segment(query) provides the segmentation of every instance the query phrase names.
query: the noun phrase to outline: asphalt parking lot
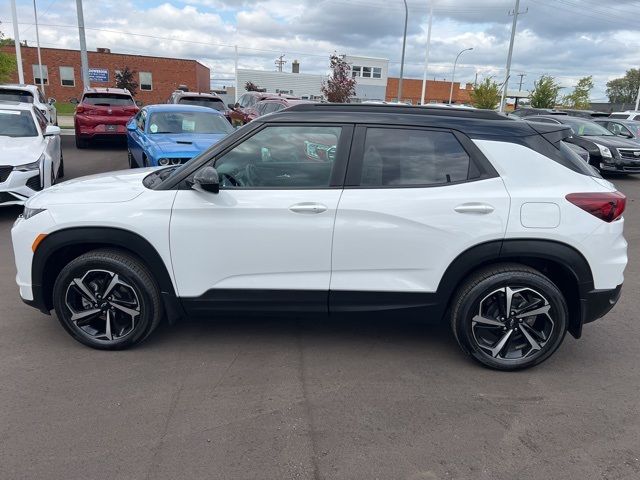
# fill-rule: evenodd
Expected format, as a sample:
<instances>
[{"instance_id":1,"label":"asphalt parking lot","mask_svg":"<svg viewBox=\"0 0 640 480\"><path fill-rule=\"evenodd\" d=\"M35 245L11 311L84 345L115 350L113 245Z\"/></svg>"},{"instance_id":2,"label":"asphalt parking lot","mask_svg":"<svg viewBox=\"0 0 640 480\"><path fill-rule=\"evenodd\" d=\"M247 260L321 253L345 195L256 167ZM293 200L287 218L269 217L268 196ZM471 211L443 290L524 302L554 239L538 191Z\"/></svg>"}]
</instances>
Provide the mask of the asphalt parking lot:
<instances>
[{"instance_id":1,"label":"asphalt parking lot","mask_svg":"<svg viewBox=\"0 0 640 480\"><path fill-rule=\"evenodd\" d=\"M56 320L24 305L18 297L9 229L20 208L0 209L0 465L0 479L399 479L422 480L447 479L640 479L640 322L637 315L640 292L640 176L613 180L629 199L625 218L630 257L622 300L606 318L586 327L580 342L568 336L560 350L545 364L525 372L501 373L484 369L462 357L446 325L419 324L396 317L383 319L237 318L186 321L172 327L164 326L140 347L125 352L100 352L82 346L65 333ZM124 147L104 144L100 149L76 151L71 135L63 137L67 178L127 167Z\"/></svg>"}]
</instances>

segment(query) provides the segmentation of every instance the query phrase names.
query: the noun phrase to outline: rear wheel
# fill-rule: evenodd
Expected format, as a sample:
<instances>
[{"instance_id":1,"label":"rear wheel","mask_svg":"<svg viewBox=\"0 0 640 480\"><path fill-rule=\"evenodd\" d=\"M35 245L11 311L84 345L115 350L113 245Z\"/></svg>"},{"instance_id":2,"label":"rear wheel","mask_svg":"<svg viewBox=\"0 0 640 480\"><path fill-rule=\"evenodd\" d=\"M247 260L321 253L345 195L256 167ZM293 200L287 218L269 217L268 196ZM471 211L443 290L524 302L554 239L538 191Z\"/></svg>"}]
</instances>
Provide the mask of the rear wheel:
<instances>
[{"instance_id":1,"label":"rear wheel","mask_svg":"<svg viewBox=\"0 0 640 480\"><path fill-rule=\"evenodd\" d=\"M461 286L453 301L451 322L455 337L463 351L485 366L501 370L513 370L527 368L540 363L550 357L563 341L568 326L568 311L566 301L561 291L543 274L531 268L516 264L505 264L484 269L476 273Z\"/></svg>"},{"instance_id":2,"label":"rear wheel","mask_svg":"<svg viewBox=\"0 0 640 480\"><path fill-rule=\"evenodd\" d=\"M158 287L145 266L136 258L120 251L104 249L88 252L70 262L61 272L55 282L53 293L54 307L58 318L63 327L78 341L93 348L111 350L123 349L141 342L158 326L162 313L162 308Z\"/></svg>"},{"instance_id":3,"label":"rear wheel","mask_svg":"<svg viewBox=\"0 0 640 480\"><path fill-rule=\"evenodd\" d=\"M60 162L58 170L57 177L59 179L64 177L64 160L62 152L60 154Z\"/></svg>"},{"instance_id":4,"label":"rear wheel","mask_svg":"<svg viewBox=\"0 0 640 480\"><path fill-rule=\"evenodd\" d=\"M87 140L83 139L77 134L75 136L75 144L77 149L83 149L87 147Z\"/></svg>"},{"instance_id":5,"label":"rear wheel","mask_svg":"<svg viewBox=\"0 0 640 480\"><path fill-rule=\"evenodd\" d=\"M129 168L138 168L138 166L133 156L133 155L129 148L127 151L127 155L129 166Z\"/></svg>"}]
</instances>

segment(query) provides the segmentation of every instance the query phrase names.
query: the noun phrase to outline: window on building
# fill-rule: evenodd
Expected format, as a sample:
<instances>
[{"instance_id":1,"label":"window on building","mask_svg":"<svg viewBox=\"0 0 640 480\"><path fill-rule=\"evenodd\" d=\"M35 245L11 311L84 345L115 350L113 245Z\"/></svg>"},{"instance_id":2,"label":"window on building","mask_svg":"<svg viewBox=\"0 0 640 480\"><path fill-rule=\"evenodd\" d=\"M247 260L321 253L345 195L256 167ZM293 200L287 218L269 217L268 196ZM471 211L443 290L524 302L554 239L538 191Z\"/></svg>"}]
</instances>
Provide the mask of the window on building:
<instances>
[{"instance_id":1,"label":"window on building","mask_svg":"<svg viewBox=\"0 0 640 480\"><path fill-rule=\"evenodd\" d=\"M352 78L360 77L362 73L362 67L360 66L352 66Z\"/></svg>"},{"instance_id":2,"label":"window on building","mask_svg":"<svg viewBox=\"0 0 640 480\"><path fill-rule=\"evenodd\" d=\"M372 78L371 77L372 70L371 67L362 67L362 77L368 78Z\"/></svg>"},{"instance_id":3,"label":"window on building","mask_svg":"<svg viewBox=\"0 0 640 480\"><path fill-rule=\"evenodd\" d=\"M145 91L149 91L153 90L152 76L152 72L139 72L139 82L140 90Z\"/></svg>"},{"instance_id":4,"label":"window on building","mask_svg":"<svg viewBox=\"0 0 640 480\"><path fill-rule=\"evenodd\" d=\"M372 72L372 78L381 78L382 69L379 67L373 67Z\"/></svg>"},{"instance_id":5,"label":"window on building","mask_svg":"<svg viewBox=\"0 0 640 480\"><path fill-rule=\"evenodd\" d=\"M48 85L48 70L46 65L40 65L36 64L32 65L34 81L35 85ZM39 70L41 66L42 71Z\"/></svg>"},{"instance_id":6,"label":"window on building","mask_svg":"<svg viewBox=\"0 0 640 480\"><path fill-rule=\"evenodd\" d=\"M62 86L67 86L74 87L75 83L74 68L66 66L59 67L61 83Z\"/></svg>"},{"instance_id":7,"label":"window on building","mask_svg":"<svg viewBox=\"0 0 640 480\"><path fill-rule=\"evenodd\" d=\"M469 178L470 160L469 156L452 133L409 129L367 128L363 159L361 185L366 186L421 186L438 185L467 180Z\"/></svg>"}]
</instances>

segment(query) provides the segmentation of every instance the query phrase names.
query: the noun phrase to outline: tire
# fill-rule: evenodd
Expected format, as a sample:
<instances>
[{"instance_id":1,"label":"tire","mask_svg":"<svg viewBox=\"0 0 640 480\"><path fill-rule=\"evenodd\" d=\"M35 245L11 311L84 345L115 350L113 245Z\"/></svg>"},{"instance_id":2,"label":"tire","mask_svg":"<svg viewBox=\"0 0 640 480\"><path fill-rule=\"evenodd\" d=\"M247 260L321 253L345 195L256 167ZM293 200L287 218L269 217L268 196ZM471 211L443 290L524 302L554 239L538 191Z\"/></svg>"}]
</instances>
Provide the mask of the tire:
<instances>
[{"instance_id":1,"label":"tire","mask_svg":"<svg viewBox=\"0 0 640 480\"><path fill-rule=\"evenodd\" d=\"M60 164L58 169L57 178L58 179L64 178L64 160L62 152L60 154Z\"/></svg>"},{"instance_id":2,"label":"tire","mask_svg":"<svg viewBox=\"0 0 640 480\"><path fill-rule=\"evenodd\" d=\"M80 137L77 133L75 136L75 144L77 149L83 149L87 148L87 140L80 138Z\"/></svg>"},{"instance_id":3,"label":"tire","mask_svg":"<svg viewBox=\"0 0 640 480\"><path fill-rule=\"evenodd\" d=\"M567 302L558 287L539 271L520 264L500 264L483 269L473 274L455 293L451 306L451 325L455 338L463 351L484 366L499 370L517 370L531 367L542 362L551 356L562 343L568 327L568 313ZM511 295L511 310L507 316L504 311Z\"/></svg>"},{"instance_id":4,"label":"tire","mask_svg":"<svg viewBox=\"0 0 640 480\"><path fill-rule=\"evenodd\" d=\"M163 313L158 286L146 267L135 257L118 250L108 249L101 249L88 252L74 259L63 268L55 282L53 292L53 302L58 319L67 332L78 341L93 348L104 350L118 350L127 348L140 343L152 333L159 323ZM101 293L107 293L106 298L102 298Z\"/></svg>"},{"instance_id":5,"label":"tire","mask_svg":"<svg viewBox=\"0 0 640 480\"><path fill-rule=\"evenodd\" d=\"M149 167L147 156L144 153L142 156L142 167L144 168Z\"/></svg>"},{"instance_id":6,"label":"tire","mask_svg":"<svg viewBox=\"0 0 640 480\"><path fill-rule=\"evenodd\" d=\"M134 158L130 149L127 149L127 157L129 165L129 168L133 169L134 168L139 168L139 167Z\"/></svg>"}]
</instances>

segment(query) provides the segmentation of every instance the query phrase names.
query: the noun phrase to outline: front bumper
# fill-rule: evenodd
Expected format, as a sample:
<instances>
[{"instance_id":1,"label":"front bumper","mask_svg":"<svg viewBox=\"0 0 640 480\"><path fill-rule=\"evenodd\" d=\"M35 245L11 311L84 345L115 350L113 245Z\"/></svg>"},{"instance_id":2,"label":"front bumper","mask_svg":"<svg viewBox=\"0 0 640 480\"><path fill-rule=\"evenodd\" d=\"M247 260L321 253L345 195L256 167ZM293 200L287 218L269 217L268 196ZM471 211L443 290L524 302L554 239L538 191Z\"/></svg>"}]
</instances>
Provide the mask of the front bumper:
<instances>
[{"instance_id":1,"label":"front bumper","mask_svg":"<svg viewBox=\"0 0 640 480\"><path fill-rule=\"evenodd\" d=\"M5 181L0 183L0 206L17 205L23 205L26 200L38 191L42 189L42 182L41 173L38 169L31 171L23 172L15 171L11 172Z\"/></svg>"},{"instance_id":2,"label":"front bumper","mask_svg":"<svg viewBox=\"0 0 640 480\"><path fill-rule=\"evenodd\" d=\"M613 289L599 290L593 290L583 295L581 299L581 308L582 322L583 324L592 322L604 316L614 307L621 295L622 284Z\"/></svg>"}]
</instances>

